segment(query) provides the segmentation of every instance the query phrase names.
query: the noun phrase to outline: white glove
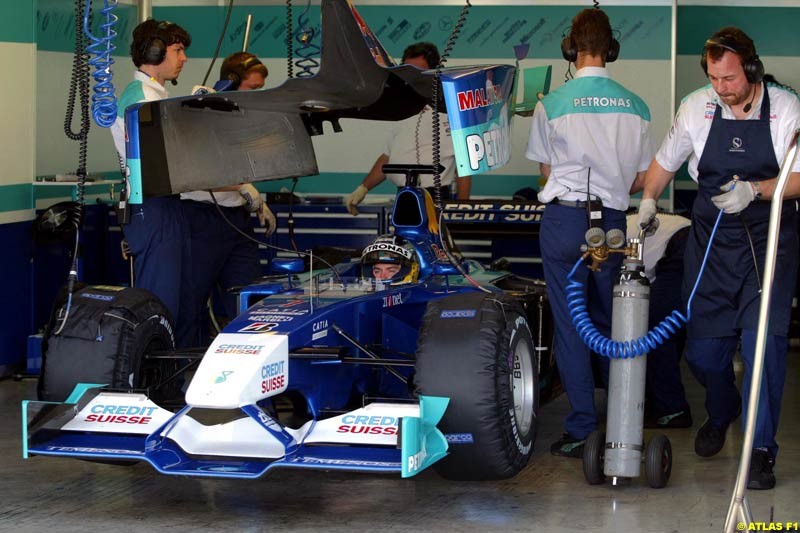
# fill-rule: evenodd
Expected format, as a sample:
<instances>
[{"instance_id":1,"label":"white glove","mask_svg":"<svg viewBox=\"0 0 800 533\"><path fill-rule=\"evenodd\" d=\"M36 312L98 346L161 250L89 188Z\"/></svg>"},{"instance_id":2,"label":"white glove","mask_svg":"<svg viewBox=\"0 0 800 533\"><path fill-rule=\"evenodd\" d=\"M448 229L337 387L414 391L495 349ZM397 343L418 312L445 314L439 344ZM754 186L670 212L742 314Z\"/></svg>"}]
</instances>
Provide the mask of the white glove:
<instances>
[{"instance_id":1,"label":"white glove","mask_svg":"<svg viewBox=\"0 0 800 533\"><path fill-rule=\"evenodd\" d=\"M266 202L263 202L257 214L261 226L266 228L265 234L268 236L272 235L275 231L277 227L277 221L275 216L268 206Z\"/></svg>"},{"instance_id":2,"label":"white glove","mask_svg":"<svg viewBox=\"0 0 800 533\"><path fill-rule=\"evenodd\" d=\"M197 96L214 93L216 92L213 88L201 85L193 85L190 95Z\"/></svg>"},{"instance_id":3,"label":"white glove","mask_svg":"<svg viewBox=\"0 0 800 533\"><path fill-rule=\"evenodd\" d=\"M711 199L715 206L728 214L735 214L740 212L746 208L755 198L755 191L751 183L744 181L732 180L719 188L725 193L712 197Z\"/></svg>"},{"instance_id":4,"label":"white glove","mask_svg":"<svg viewBox=\"0 0 800 533\"><path fill-rule=\"evenodd\" d=\"M651 225L656 216L657 208L656 200L651 198L641 199L638 211L637 226L642 229Z\"/></svg>"},{"instance_id":5,"label":"white glove","mask_svg":"<svg viewBox=\"0 0 800 533\"><path fill-rule=\"evenodd\" d=\"M350 214L354 216L358 215L358 210L356 206L361 203L364 199L368 191L367 187L362 184L360 184L352 193L345 198L344 202L347 209Z\"/></svg>"},{"instance_id":6,"label":"white glove","mask_svg":"<svg viewBox=\"0 0 800 533\"><path fill-rule=\"evenodd\" d=\"M246 183L240 186L238 190L239 194L245 199L245 203L244 207L251 213L255 212L258 216L259 222L262 227L267 226L266 234L269 235L275 231L276 227L276 218L264 201L259 191L251 184Z\"/></svg>"}]
</instances>

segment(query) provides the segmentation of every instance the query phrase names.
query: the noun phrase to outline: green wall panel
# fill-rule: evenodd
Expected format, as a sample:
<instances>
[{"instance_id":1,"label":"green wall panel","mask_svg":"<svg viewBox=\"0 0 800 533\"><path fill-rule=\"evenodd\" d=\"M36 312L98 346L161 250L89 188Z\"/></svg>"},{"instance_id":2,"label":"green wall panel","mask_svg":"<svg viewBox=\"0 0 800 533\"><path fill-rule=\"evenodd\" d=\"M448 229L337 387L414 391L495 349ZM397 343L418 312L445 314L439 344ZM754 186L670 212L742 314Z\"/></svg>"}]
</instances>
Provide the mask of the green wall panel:
<instances>
[{"instance_id":1,"label":"green wall panel","mask_svg":"<svg viewBox=\"0 0 800 533\"><path fill-rule=\"evenodd\" d=\"M0 4L0 41L5 42L10 42L31 43L35 41L34 9L31 0L3 0Z\"/></svg>"},{"instance_id":2,"label":"green wall panel","mask_svg":"<svg viewBox=\"0 0 800 533\"><path fill-rule=\"evenodd\" d=\"M699 56L707 39L722 27L729 26L737 26L747 33L755 42L758 53L763 56L800 56L800 38L797 33L800 26L800 9L787 7L750 7L728 6L685 6L678 9L678 54Z\"/></svg>"}]
</instances>

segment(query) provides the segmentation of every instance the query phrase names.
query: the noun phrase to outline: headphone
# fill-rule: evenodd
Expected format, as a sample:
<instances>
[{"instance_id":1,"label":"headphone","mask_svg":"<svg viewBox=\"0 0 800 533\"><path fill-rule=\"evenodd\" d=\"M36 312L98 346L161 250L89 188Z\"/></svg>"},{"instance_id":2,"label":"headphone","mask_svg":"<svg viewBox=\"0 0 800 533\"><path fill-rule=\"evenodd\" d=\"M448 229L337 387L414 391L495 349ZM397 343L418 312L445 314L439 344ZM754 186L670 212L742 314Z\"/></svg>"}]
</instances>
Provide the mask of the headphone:
<instances>
[{"instance_id":1,"label":"headphone","mask_svg":"<svg viewBox=\"0 0 800 533\"><path fill-rule=\"evenodd\" d=\"M165 58L168 46L165 41L160 35L160 30L165 30L174 23L163 21L158 24L156 33L143 43L141 50L141 55L144 64L155 65L161 64Z\"/></svg>"},{"instance_id":2,"label":"headphone","mask_svg":"<svg viewBox=\"0 0 800 533\"><path fill-rule=\"evenodd\" d=\"M237 65L228 72L226 79L232 82L235 90L240 85L248 70L255 66L264 64L256 57L251 55Z\"/></svg>"},{"instance_id":3,"label":"headphone","mask_svg":"<svg viewBox=\"0 0 800 533\"><path fill-rule=\"evenodd\" d=\"M578 50L572 39L571 31L564 35L561 44L561 50L563 58L568 62L573 63L577 60L578 54ZM620 42L613 36L605 58L605 63L612 63L618 59L620 48Z\"/></svg>"},{"instance_id":4,"label":"headphone","mask_svg":"<svg viewBox=\"0 0 800 533\"><path fill-rule=\"evenodd\" d=\"M709 39L705 43L701 57L701 66L705 74L708 75L707 53L709 48L713 46L721 47L738 55L742 58L742 64L747 81L752 84L760 83L765 73L765 69L763 63L754 49L751 55L749 51L740 49L734 41L724 33L715 38Z\"/></svg>"}]
</instances>

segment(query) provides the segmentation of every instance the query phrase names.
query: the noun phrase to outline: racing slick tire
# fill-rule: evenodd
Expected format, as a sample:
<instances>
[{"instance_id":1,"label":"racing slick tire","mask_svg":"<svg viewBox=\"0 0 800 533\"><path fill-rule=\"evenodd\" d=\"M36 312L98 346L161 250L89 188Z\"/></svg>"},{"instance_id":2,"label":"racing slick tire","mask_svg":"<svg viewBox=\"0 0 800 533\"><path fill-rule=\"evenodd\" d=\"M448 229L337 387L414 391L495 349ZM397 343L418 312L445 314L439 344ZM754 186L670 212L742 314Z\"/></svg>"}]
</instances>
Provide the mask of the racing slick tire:
<instances>
[{"instance_id":1,"label":"racing slick tire","mask_svg":"<svg viewBox=\"0 0 800 533\"><path fill-rule=\"evenodd\" d=\"M166 371L159 366L172 362L146 361L146 354L157 350L174 350L174 330L169 312L159 299L144 289L102 286L90 286L75 291L67 314L67 298L62 299L60 306L53 313L44 333L42 368L38 386L38 399L46 401L64 401L78 383L103 384L110 388L127 390L144 388L159 383ZM66 322L62 326L66 314Z\"/></svg>"},{"instance_id":2,"label":"racing slick tire","mask_svg":"<svg viewBox=\"0 0 800 533\"><path fill-rule=\"evenodd\" d=\"M450 296L429 302L424 315L419 337L414 385L418 394L448 397L450 401L439 427L448 438L450 444L447 457L433 465L444 478L463 480L489 480L509 478L517 474L527 463L532 454L537 427L539 396L536 353L524 311L519 303L501 294L488 294L475 292Z\"/></svg>"}]
</instances>

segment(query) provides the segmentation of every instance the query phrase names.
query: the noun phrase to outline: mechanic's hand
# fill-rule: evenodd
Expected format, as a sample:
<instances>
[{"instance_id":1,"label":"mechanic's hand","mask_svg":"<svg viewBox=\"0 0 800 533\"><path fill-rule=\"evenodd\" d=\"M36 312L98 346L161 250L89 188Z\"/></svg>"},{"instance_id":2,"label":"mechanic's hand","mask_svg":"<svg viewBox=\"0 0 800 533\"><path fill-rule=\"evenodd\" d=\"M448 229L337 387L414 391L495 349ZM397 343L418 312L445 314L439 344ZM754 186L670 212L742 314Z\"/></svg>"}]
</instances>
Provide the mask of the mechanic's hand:
<instances>
[{"instance_id":1,"label":"mechanic's hand","mask_svg":"<svg viewBox=\"0 0 800 533\"><path fill-rule=\"evenodd\" d=\"M637 225L641 229L651 226L656 217L657 209L656 200L651 198L641 199L638 211Z\"/></svg>"},{"instance_id":2,"label":"mechanic's hand","mask_svg":"<svg viewBox=\"0 0 800 533\"><path fill-rule=\"evenodd\" d=\"M746 208L755 198L755 191L751 183L734 179L719 188L725 193L712 197L711 199L715 206L728 214L735 214L740 212Z\"/></svg>"},{"instance_id":3,"label":"mechanic's hand","mask_svg":"<svg viewBox=\"0 0 800 533\"><path fill-rule=\"evenodd\" d=\"M190 94L196 96L214 93L217 92L213 88L201 85L193 86Z\"/></svg>"},{"instance_id":4,"label":"mechanic's hand","mask_svg":"<svg viewBox=\"0 0 800 533\"><path fill-rule=\"evenodd\" d=\"M354 216L358 215L358 210L356 206L361 203L364 199L368 191L367 187L362 184L360 184L352 193L345 198L344 202L347 209L350 214Z\"/></svg>"},{"instance_id":5,"label":"mechanic's hand","mask_svg":"<svg viewBox=\"0 0 800 533\"><path fill-rule=\"evenodd\" d=\"M244 198L245 202L244 206L250 214L257 211L261 225L263 226L266 219L262 220L261 210L264 203L264 201L259 191L250 183L246 183L241 185L238 189L239 194Z\"/></svg>"},{"instance_id":6,"label":"mechanic's hand","mask_svg":"<svg viewBox=\"0 0 800 533\"><path fill-rule=\"evenodd\" d=\"M277 228L277 221L275 216L268 206L266 202L263 202L260 209L258 210L257 215L261 226L266 228L265 234L269 236L273 234Z\"/></svg>"}]
</instances>

